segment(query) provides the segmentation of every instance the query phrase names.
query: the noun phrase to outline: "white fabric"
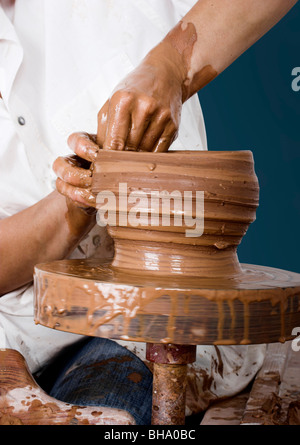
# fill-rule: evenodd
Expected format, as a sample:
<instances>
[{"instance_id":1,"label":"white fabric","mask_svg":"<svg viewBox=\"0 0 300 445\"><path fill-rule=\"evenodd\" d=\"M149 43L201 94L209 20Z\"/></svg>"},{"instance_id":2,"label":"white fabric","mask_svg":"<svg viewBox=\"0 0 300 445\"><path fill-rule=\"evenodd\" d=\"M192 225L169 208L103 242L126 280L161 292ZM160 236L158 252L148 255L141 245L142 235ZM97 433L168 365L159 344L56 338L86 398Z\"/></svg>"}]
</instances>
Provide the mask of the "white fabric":
<instances>
[{"instance_id":1,"label":"white fabric","mask_svg":"<svg viewBox=\"0 0 300 445\"><path fill-rule=\"evenodd\" d=\"M52 168L53 161L59 156L70 153L66 143L68 135L75 131L97 132L97 113L119 81L134 68L196 2L191 0L16 0L14 9L10 0L1 0L0 5L0 91L3 98L0 102L0 219L6 218L35 203L53 191L55 178ZM34 372L44 365L64 346L77 340L80 336L52 330L35 324L33 320L33 289L30 285L14 291L0 298L0 348L12 348L21 352L27 360L30 370ZM203 116L197 94L183 106L179 136L170 149L207 150ZM246 384L262 363L263 347L249 346L230 352L232 361L244 361L250 348L257 364L245 373L240 374L240 386L236 384L234 390ZM95 234L100 228L96 227L74 252L76 257L89 257L96 252ZM211 398L233 392L230 386L230 371L225 380L220 378ZM197 365L204 366L203 355L208 363L217 358L214 347L206 347L207 354L199 347ZM103 255L111 247L102 230L101 236ZM126 345L142 354L143 345L130 343ZM17 120L21 115L25 120L25 125L20 125Z\"/></svg>"}]
</instances>

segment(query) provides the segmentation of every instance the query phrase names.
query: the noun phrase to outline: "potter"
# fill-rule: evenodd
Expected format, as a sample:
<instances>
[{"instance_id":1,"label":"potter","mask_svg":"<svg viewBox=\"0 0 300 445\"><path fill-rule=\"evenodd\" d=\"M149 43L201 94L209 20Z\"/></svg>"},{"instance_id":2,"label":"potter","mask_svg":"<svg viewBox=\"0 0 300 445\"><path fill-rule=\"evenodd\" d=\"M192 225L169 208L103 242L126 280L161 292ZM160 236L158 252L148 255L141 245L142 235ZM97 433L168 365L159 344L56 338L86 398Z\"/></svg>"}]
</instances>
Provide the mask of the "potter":
<instances>
[{"instance_id":1,"label":"potter","mask_svg":"<svg viewBox=\"0 0 300 445\"><path fill-rule=\"evenodd\" d=\"M148 341L210 344L197 357L198 363L205 356L210 364L223 359L224 366L213 376L214 369L198 369L197 377L205 376L215 384L207 401L224 394L224 388L234 391L246 386L262 364L264 347L251 345L242 348L242 358L234 347L226 350L214 344L246 344L266 338L256 318L271 327L269 339L283 337L297 318L298 277L287 272L239 264L236 249L255 215L258 191L248 154L238 154L240 177L249 172L250 179L236 186L225 173L235 162L225 156L219 169L214 158L212 171L222 177L197 176L198 167L185 164L194 157L187 152L182 176L180 163L174 164L166 151L207 150L204 121L196 92L211 81L282 18L296 2L287 0L218 0L149 2L143 0L90 2L22 0L0 0L1 55L0 98L1 167L0 248L0 322L3 329L0 374L1 385L13 384L13 395L24 389L20 375L26 374L26 360L31 372L37 373L47 392L57 399L74 404L68 414L76 412L79 393L88 404L93 401L114 406L122 400L125 412L118 417L119 422L150 423L152 373L137 355L137 345L125 347L109 338ZM188 220L183 220L183 226L133 227L108 226L111 237L96 224L97 167L100 151L107 154L152 156L167 155L167 163L147 160L147 171L160 177L158 182L167 191L177 190L167 176L170 172L180 179L180 193L190 190L206 191L204 233L197 237L185 237ZM32 403L31 417L24 413L22 399L1 398L1 422L8 422L8 415L14 410L19 420L29 422L57 420L43 415L43 408L48 412L48 395L38 389L42 403ZM244 363L250 356L255 358L246 371L225 373L226 363ZM203 409L202 401L195 390L188 411ZM87 357L85 379L78 372L77 360ZM7 366L11 361L18 365L19 374L10 369L13 380L6 381ZM89 411L99 423L104 423L100 410ZM131 162L123 162L133 168L129 181L140 174ZM62 352L67 367L57 365L57 355ZM35 282L36 326L33 311L33 277ZM140 376L144 386L130 377L134 371ZM32 397L30 388L25 387L23 397ZM193 186L185 187L183 175ZM115 423L116 419L109 415L106 422ZM65 353L68 346L73 347L70 356ZM129 373L126 367L128 360L133 366ZM203 170L210 170L207 158ZM16 359L19 352L24 361ZM44 371L54 379L45 378ZM67 415L66 422L75 421ZM139 397L132 402L131 394Z\"/></svg>"}]
</instances>

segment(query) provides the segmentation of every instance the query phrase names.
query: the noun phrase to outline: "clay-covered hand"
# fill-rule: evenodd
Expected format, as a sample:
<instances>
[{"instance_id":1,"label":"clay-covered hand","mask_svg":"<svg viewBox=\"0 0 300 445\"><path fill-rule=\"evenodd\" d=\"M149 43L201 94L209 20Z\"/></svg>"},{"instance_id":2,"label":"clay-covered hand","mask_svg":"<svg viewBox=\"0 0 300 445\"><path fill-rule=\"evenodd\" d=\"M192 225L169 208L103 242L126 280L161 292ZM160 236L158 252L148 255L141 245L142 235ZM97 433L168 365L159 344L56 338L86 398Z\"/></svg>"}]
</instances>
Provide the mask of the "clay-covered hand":
<instances>
[{"instance_id":1,"label":"clay-covered hand","mask_svg":"<svg viewBox=\"0 0 300 445\"><path fill-rule=\"evenodd\" d=\"M182 91L176 67L169 61L153 53L148 55L141 64L126 77L115 89L109 100L105 103L98 114L97 144L103 149L141 151L165 152L177 136L182 105Z\"/></svg>"},{"instance_id":2,"label":"clay-covered hand","mask_svg":"<svg viewBox=\"0 0 300 445\"><path fill-rule=\"evenodd\" d=\"M99 147L95 142L96 138L94 135L90 135L86 133L72 133L68 139L68 144L74 153L74 155L59 157L54 161L53 169L57 176L56 185L57 191L71 200L76 206L81 208L88 212L92 212L96 204L96 197L91 193L92 173L91 166L93 161L95 161Z\"/></svg>"},{"instance_id":3,"label":"clay-covered hand","mask_svg":"<svg viewBox=\"0 0 300 445\"><path fill-rule=\"evenodd\" d=\"M179 125L182 104L211 81L254 43L287 13L297 0L254 0L250 2L246 0L199 0L157 46L150 51L138 67L133 71L117 86L112 95L99 112L98 118L97 142L102 149L123 150L138 150L160 152L166 151L176 137Z\"/></svg>"}]
</instances>

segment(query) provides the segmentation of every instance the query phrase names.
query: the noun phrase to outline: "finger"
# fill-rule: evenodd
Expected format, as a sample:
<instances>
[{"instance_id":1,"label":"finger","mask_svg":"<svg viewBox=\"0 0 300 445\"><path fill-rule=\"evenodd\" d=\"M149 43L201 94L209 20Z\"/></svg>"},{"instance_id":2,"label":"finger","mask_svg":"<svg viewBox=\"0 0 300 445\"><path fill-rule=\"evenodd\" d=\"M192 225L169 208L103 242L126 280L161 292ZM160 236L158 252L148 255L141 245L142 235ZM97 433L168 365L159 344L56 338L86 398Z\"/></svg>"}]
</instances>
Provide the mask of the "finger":
<instances>
[{"instance_id":1,"label":"finger","mask_svg":"<svg viewBox=\"0 0 300 445\"><path fill-rule=\"evenodd\" d=\"M74 154L75 155L70 155L63 157L63 158L67 160L70 164L83 169L87 170L90 168L91 162L84 159Z\"/></svg>"},{"instance_id":2,"label":"finger","mask_svg":"<svg viewBox=\"0 0 300 445\"><path fill-rule=\"evenodd\" d=\"M101 109L98 114L98 122L97 135L97 139L96 141L99 146L99 147L103 147L104 142L106 137L107 127L108 117L109 105L109 101L107 101Z\"/></svg>"},{"instance_id":3,"label":"finger","mask_svg":"<svg viewBox=\"0 0 300 445\"><path fill-rule=\"evenodd\" d=\"M150 124L151 117L137 116L136 117L132 117L132 121L128 136L126 142L125 146L125 150L132 151L137 151L142 140L145 132Z\"/></svg>"},{"instance_id":4,"label":"finger","mask_svg":"<svg viewBox=\"0 0 300 445\"><path fill-rule=\"evenodd\" d=\"M165 131L167 126L170 125L171 120L169 110L164 110L166 111L161 111L154 116L153 117L139 145L139 150L144 151L153 151L158 141Z\"/></svg>"},{"instance_id":5,"label":"finger","mask_svg":"<svg viewBox=\"0 0 300 445\"><path fill-rule=\"evenodd\" d=\"M70 199L78 205L82 206L91 207L96 207L96 198L89 189L79 188L65 182L59 178L57 178L56 183L56 188L58 192Z\"/></svg>"},{"instance_id":6,"label":"finger","mask_svg":"<svg viewBox=\"0 0 300 445\"><path fill-rule=\"evenodd\" d=\"M167 125L165 130L153 148L152 151L156 153L169 151L168 150L169 148L172 143L173 143L177 136L177 130L172 122Z\"/></svg>"},{"instance_id":7,"label":"finger","mask_svg":"<svg viewBox=\"0 0 300 445\"><path fill-rule=\"evenodd\" d=\"M123 93L115 93L110 102L109 107L108 119L106 136L103 145L103 150L124 150L131 122L131 95L127 93L121 92Z\"/></svg>"},{"instance_id":8,"label":"finger","mask_svg":"<svg viewBox=\"0 0 300 445\"><path fill-rule=\"evenodd\" d=\"M92 181L92 174L91 170L80 167L82 161L75 156L70 156L68 157L60 157L55 160L53 164L53 169L57 176L59 178L65 182L78 187L87 187L91 185Z\"/></svg>"},{"instance_id":9,"label":"finger","mask_svg":"<svg viewBox=\"0 0 300 445\"><path fill-rule=\"evenodd\" d=\"M156 109L156 101L151 98L146 97L140 99L138 106L134 108L132 112L131 125L127 139L126 143L125 150L137 151L145 133L151 122L154 118L154 116Z\"/></svg>"},{"instance_id":10,"label":"finger","mask_svg":"<svg viewBox=\"0 0 300 445\"><path fill-rule=\"evenodd\" d=\"M93 162L95 161L99 150L99 146L95 143L95 135L90 135L87 133L79 132L81 133L74 133L69 136L68 140L68 144L71 149L75 153L80 157L88 161Z\"/></svg>"},{"instance_id":11,"label":"finger","mask_svg":"<svg viewBox=\"0 0 300 445\"><path fill-rule=\"evenodd\" d=\"M170 141L170 139L165 137L161 137L156 144L152 151L153 152L158 153L167 152L170 146L173 141Z\"/></svg>"}]
</instances>

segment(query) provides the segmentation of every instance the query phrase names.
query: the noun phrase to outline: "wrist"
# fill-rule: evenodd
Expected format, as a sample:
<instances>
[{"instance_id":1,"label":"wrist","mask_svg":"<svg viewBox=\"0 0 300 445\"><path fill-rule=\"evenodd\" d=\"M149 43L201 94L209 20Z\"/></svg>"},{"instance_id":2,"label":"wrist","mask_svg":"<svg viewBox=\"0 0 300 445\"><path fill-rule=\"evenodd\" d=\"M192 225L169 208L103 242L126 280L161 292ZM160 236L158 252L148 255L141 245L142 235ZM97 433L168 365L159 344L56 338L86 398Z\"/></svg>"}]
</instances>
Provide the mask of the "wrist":
<instances>
[{"instance_id":1,"label":"wrist","mask_svg":"<svg viewBox=\"0 0 300 445\"><path fill-rule=\"evenodd\" d=\"M61 228L61 235L65 238L66 244L70 244L76 243L89 232L96 222L96 210L92 207L81 207L69 198L55 191L48 197L53 197L53 204L58 212L57 217L57 221L60 220Z\"/></svg>"},{"instance_id":2,"label":"wrist","mask_svg":"<svg viewBox=\"0 0 300 445\"><path fill-rule=\"evenodd\" d=\"M92 222L96 222L96 217L97 209L93 207L89 207L81 205L75 202L66 196L65 198L67 210L67 217L70 223L76 226L82 226L84 227Z\"/></svg>"},{"instance_id":3,"label":"wrist","mask_svg":"<svg viewBox=\"0 0 300 445\"><path fill-rule=\"evenodd\" d=\"M172 81L173 86L179 90L182 102L186 101L186 93L184 83L187 75L183 61L182 57L167 40L164 40L160 43L148 53L143 62L144 64L156 67L158 70L161 76L165 76L168 80L168 82Z\"/></svg>"},{"instance_id":4,"label":"wrist","mask_svg":"<svg viewBox=\"0 0 300 445\"><path fill-rule=\"evenodd\" d=\"M180 21L167 35L162 42L149 53L150 57L155 60L155 58L161 61L161 64L167 66L170 73L169 75L179 83L182 95L182 104L194 94L215 78L218 74L216 70L210 65L210 58L202 46L201 53L199 50L199 43L197 43L197 34L195 26L192 22L188 22Z\"/></svg>"}]
</instances>

